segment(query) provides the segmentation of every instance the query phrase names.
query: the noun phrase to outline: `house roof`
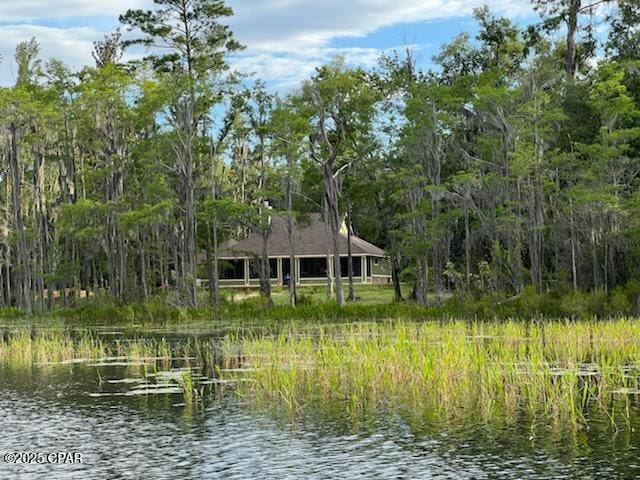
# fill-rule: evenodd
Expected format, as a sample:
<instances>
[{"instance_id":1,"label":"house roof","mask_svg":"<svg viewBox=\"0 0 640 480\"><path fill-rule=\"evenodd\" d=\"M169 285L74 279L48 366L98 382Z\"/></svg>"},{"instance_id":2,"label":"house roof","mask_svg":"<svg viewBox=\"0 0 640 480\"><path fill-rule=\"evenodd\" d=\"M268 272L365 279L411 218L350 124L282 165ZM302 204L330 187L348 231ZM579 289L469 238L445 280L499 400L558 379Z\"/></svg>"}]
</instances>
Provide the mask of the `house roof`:
<instances>
[{"instance_id":1,"label":"house roof","mask_svg":"<svg viewBox=\"0 0 640 480\"><path fill-rule=\"evenodd\" d=\"M328 252L334 254L329 226L322 219L321 214L315 213L305 216L303 220L294 222L294 243L296 256L325 256ZM260 255L262 248L262 241L259 235L253 234L246 239L240 240L229 240L220 245L219 256L223 258L237 258ZM274 215L272 219L272 225L270 234L268 238L268 256L290 256L290 249L288 237L286 217ZM353 255L385 256L384 250L352 234L351 239L351 249ZM339 239L339 251L341 255L346 255L348 251L347 227L343 224Z\"/></svg>"}]
</instances>

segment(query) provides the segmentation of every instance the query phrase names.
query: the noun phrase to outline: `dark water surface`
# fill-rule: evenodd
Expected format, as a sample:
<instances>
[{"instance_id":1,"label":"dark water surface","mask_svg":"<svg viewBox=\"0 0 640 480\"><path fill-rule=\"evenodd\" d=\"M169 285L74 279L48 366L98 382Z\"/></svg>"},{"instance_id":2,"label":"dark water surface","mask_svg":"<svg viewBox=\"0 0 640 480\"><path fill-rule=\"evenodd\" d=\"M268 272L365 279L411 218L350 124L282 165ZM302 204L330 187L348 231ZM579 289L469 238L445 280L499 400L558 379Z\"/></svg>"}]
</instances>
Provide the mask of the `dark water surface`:
<instances>
[{"instance_id":1,"label":"dark water surface","mask_svg":"<svg viewBox=\"0 0 640 480\"><path fill-rule=\"evenodd\" d=\"M97 392L127 392L132 385L107 382L142 374L130 366L95 367L80 364L20 367L0 366L0 454L11 452L80 452L83 464L61 465L15 464L0 463L0 480L25 479L222 479L355 479L359 478L424 479L562 479L640 478L640 434L633 424L615 433L604 419L593 419L591 429L577 434L550 428L548 435L532 434L529 425L505 425L501 427L472 424L452 426L434 425L425 420L404 419L392 414L381 414L360 419L308 413L305 417L291 420L257 410L235 395L232 389L216 390L197 404L185 404L182 394L138 396L90 396Z\"/></svg>"}]
</instances>

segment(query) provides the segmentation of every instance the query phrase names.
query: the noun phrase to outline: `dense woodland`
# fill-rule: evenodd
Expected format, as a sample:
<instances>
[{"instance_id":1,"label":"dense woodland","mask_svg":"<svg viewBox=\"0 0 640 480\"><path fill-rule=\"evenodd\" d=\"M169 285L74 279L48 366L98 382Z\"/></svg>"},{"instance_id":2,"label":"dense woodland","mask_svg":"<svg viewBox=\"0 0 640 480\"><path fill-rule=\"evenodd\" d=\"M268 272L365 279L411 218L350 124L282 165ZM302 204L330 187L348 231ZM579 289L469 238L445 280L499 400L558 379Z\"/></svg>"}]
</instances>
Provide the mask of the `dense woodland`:
<instances>
[{"instance_id":1,"label":"dense woodland","mask_svg":"<svg viewBox=\"0 0 640 480\"><path fill-rule=\"evenodd\" d=\"M337 58L287 95L274 94L259 80L229 67L234 52L242 48L224 22L233 11L218 0L156 0L154 11L128 11L121 16L122 30L94 43L94 64L75 72L58 60L40 58L37 38L18 44L14 58L18 78L14 86L0 89L0 304L37 312L89 292L109 295L120 302L141 301L160 296L180 306L219 301L217 249L223 240L256 232L267 238L273 211L294 220L307 212L322 212L335 237L344 218L357 234L386 249L390 258L397 300L401 300L400 281L411 285L417 304L439 303L445 292L470 295L496 291L512 297L526 288L542 291L609 290L640 279L640 1L628 0L587 2L579 0L535 0L540 22L524 28L483 8L474 11L480 32L474 38L464 32L442 47L429 70L419 69L412 48L381 57L376 68L364 70ZM335 299L344 304L340 262L336 262ZM209 278L209 292L199 294L195 278ZM262 261L261 275L268 279L269 261ZM268 282L261 282L264 295L270 295Z\"/></svg>"}]
</instances>

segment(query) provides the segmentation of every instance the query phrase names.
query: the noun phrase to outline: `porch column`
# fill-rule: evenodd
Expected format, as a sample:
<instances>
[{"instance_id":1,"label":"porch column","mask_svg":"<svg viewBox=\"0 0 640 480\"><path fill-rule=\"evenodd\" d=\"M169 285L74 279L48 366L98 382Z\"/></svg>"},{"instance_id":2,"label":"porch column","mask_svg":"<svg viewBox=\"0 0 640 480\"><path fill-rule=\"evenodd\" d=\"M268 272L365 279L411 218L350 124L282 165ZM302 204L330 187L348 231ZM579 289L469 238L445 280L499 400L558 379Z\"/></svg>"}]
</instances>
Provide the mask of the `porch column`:
<instances>
[{"instance_id":1,"label":"porch column","mask_svg":"<svg viewBox=\"0 0 640 480\"><path fill-rule=\"evenodd\" d=\"M361 271L362 283L366 283L367 281L367 274L368 276L367 267L367 258L364 254L361 257Z\"/></svg>"},{"instance_id":2,"label":"porch column","mask_svg":"<svg viewBox=\"0 0 640 480\"><path fill-rule=\"evenodd\" d=\"M298 285L300 284L300 259L299 257L295 257L295 279L290 280L293 281L295 281L297 286Z\"/></svg>"},{"instance_id":3,"label":"porch column","mask_svg":"<svg viewBox=\"0 0 640 480\"><path fill-rule=\"evenodd\" d=\"M250 278L249 263L249 259L245 257L244 262L244 282L245 286L249 286L250 284Z\"/></svg>"},{"instance_id":4,"label":"porch column","mask_svg":"<svg viewBox=\"0 0 640 480\"><path fill-rule=\"evenodd\" d=\"M279 285L283 285L284 281L283 274L283 261L281 257L280 257L278 258L277 259L277 280Z\"/></svg>"}]
</instances>

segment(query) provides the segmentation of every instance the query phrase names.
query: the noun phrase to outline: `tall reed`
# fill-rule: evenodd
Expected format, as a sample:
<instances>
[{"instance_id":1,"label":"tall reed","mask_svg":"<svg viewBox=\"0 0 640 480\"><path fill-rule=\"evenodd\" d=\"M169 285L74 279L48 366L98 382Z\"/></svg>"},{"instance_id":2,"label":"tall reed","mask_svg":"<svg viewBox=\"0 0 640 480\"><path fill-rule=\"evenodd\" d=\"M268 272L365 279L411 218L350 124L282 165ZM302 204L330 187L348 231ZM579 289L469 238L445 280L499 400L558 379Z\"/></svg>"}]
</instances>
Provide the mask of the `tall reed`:
<instances>
[{"instance_id":1,"label":"tall reed","mask_svg":"<svg viewBox=\"0 0 640 480\"><path fill-rule=\"evenodd\" d=\"M240 393L259 401L297 411L307 406L338 402L349 412L355 413L370 408L405 410L450 419L469 417L482 421L513 421L524 416L534 423L541 421L578 427L585 425L589 409L598 409L611 417L628 418L628 402L637 402L640 392L640 322L634 319L620 319L615 321L475 322L456 321L415 323L410 322L364 323L306 330L298 326L274 336L241 338L228 336L223 347L228 354L237 353L245 365L256 369L249 373L253 381L240 384Z\"/></svg>"}]
</instances>

